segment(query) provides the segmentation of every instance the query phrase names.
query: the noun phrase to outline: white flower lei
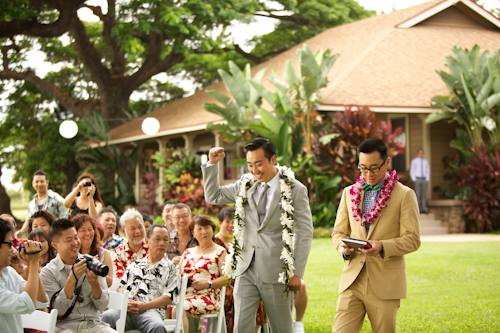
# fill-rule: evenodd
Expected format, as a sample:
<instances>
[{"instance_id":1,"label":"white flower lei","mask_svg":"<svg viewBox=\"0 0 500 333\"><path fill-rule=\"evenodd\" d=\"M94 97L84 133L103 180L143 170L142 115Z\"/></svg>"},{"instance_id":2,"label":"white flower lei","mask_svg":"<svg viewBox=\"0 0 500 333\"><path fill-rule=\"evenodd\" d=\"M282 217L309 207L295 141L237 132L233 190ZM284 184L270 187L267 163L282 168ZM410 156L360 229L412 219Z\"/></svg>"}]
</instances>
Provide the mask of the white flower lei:
<instances>
[{"instance_id":1,"label":"white flower lei","mask_svg":"<svg viewBox=\"0 0 500 333\"><path fill-rule=\"evenodd\" d=\"M292 234L294 222L293 217L294 208L292 204L292 197L291 190L293 182L295 178L294 173L291 169L284 166L282 168L278 165L280 181L279 182L281 196L280 200L283 211L280 218L280 222L282 226L282 239L285 244L282 249L280 258L283 262L284 272L280 273L278 281L286 285L284 295L285 299L290 291L288 284L290 280L294 275L294 259L292 251L293 246L292 239ZM237 263L237 258L241 252L240 242L243 237L245 226L245 215L244 206L248 201L247 192L254 184L256 180L254 176L247 174L241 178L239 193L236 200L234 222L234 243L230 244L229 255L226 259L224 270L225 276L230 279L234 279Z\"/></svg>"}]
</instances>

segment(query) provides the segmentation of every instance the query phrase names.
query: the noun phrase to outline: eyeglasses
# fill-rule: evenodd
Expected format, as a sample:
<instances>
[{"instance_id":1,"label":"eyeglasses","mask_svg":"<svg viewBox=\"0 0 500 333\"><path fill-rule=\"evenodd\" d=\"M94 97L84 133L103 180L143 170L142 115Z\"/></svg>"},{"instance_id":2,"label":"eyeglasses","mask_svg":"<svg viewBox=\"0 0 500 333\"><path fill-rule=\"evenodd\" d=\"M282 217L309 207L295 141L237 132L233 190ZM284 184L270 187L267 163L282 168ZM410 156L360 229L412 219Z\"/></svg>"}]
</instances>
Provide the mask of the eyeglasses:
<instances>
[{"instance_id":1,"label":"eyeglasses","mask_svg":"<svg viewBox=\"0 0 500 333\"><path fill-rule=\"evenodd\" d=\"M186 214L185 215L179 216L173 216L172 219L176 220L180 220L182 218L184 220L188 219L190 215Z\"/></svg>"},{"instance_id":2,"label":"eyeglasses","mask_svg":"<svg viewBox=\"0 0 500 333\"><path fill-rule=\"evenodd\" d=\"M366 174L369 170L370 171L375 174L376 173L380 171L381 167L385 164L386 160L384 160L384 162L379 166L368 168L364 167L360 167L358 164L358 168L361 172L362 173Z\"/></svg>"},{"instance_id":3,"label":"eyeglasses","mask_svg":"<svg viewBox=\"0 0 500 333\"><path fill-rule=\"evenodd\" d=\"M8 241L10 242L0 242L0 244L7 244L9 247L10 249L13 245L13 241Z\"/></svg>"},{"instance_id":4,"label":"eyeglasses","mask_svg":"<svg viewBox=\"0 0 500 333\"><path fill-rule=\"evenodd\" d=\"M11 263L13 264L17 264L21 261L20 260L17 254L12 257L11 258Z\"/></svg>"}]
</instances>

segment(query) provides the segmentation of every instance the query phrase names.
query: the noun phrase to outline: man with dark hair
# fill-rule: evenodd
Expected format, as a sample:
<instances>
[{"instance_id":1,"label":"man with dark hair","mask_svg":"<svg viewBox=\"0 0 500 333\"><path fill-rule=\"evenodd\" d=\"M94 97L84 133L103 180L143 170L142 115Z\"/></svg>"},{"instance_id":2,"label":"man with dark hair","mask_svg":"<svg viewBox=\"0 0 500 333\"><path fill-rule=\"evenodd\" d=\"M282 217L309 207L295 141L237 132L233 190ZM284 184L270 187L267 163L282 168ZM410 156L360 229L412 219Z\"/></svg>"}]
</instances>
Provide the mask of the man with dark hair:
<instances>
[{"instance_id":1,"label":"man with dark hair","mask_svg":"<svg viewBox=\"0 0 500 333\"><path fill-rule=\"evenodd\" d=\"M118 292L123 293L124 289L130 291L128 305L125 329L130 330L134 329L139 330L144 333L167 333L163 321L165 318L165 311L167 307L172 301L174 292L177 293L180 287L181 275L178 267L165 257L165 255L169 242L169 232L167 226L160 224L155 224L150 227L147 233L146 243L149 245L149 252L146 257L135 261L128 266L122 278ZM102 314L102 319L113 327L116 327L116 322L120 316L120 310L110 309Z\"/></svg>"},{"instance_id":2,"label":"man with dark hair","mask_svg":"<svg viewBox=\"0 0 500 333\"><path fill-rule=\"evenodd\" d=\"M23 328L20 314L31 314L36 308L43 308L47 306L47 296L38 272L41 246L38 242L28 240L24 242L24 248L19 255L28 262L29 268L29 274L26 282L11 266L11 253L13 253L13 245L14 229L11 224L3 219L0 219L0 314L1 332L10 333L19 333L23 332Z\"/></svg>"},{"instance_id":3,"label":"man with dark hair","mask_svg":"<svg viewBox=\"0 0 500 333\"><path fill-rule=\"evenodd\" d=\"M73 221L66 219L58 219L52 225L50 231L50 237L52 241L52 245L58 252L57 257L51 260L41 271L41 278L51 300L51 308L58 308L59 318L56 325L60 332L68 333L77 332L108 333L117 332L100 320L100 312L105 310L109 301L109 296L105 277L99 276L87 268L87 263L83 256L79 254L80 242ZM76 263L77 259L81 261Z\"/></svg>"},{"instance_id":4,"label":"man with dark hair","mask_svg":"<svg viewBox=\"0 0 500 333\"><path fill-rule=\"evenodd\" d=\"M210 149L208 163L202 166L206 202L218 205L236 203L236 210L234 222L236 251L232 250L226 258L225 274L235 278L234 298L235 302L235 332L244 333L255 332L255 317L259 303L263 300L273 333L293 333L292 302L294 297L288 297L288 290L297 290L301 283L311 245L313 226L306 187L295 179L292 171L285 167L276 168L276 149L268 139L257 138L245 146L247 164L250 174L245 174L235 184L219 187L217 163L225 157L224 148L218 147ZM295 249L292 243L293 232L295 236Z\"/></svg>"},{"instance_id":5,"label":"man with dark hair","mask_svg":"<svg viewBox=\"0 0 500 333\"><path fill-rule=\"evenodd\" d=\"M19 250L19 246L23 243L22 242L15 234L16 224L14 217L9 214L1 214L0 217L0 219L2 219L8 222L12 225L14 232L13 243L13 247L17 250Z\"/></svg>"},{"instance_id":6,"label":"man with dark hair","mask_svg":"<svg viewBox=\"0 0 500 333\"><path fill-rule=\"evenodd\" d=\"M37 210L45 210L53 214L55 218L66 218L68 215L68 210L63 206L64 199L59 194L48 189L49 181L45 172L39 170L34 173L32 181L32 185L36 192L32 200L29 204L28 210L28 214L22 227L19 233L23 234L28 232L30 218Z\"/></svg>"},{"instance_id":7,"label":"man with dark hair","mask_svg":"<svg viewBox=\"0 0 500 333\"><path fill-rule=\"evenodd\" d=\"M177 202L172 200L169 200L164 202L161 209L162 213L161 214L162 218L170 232L171 232L175 231L175 227L171 219L171 213L173 209Z\"/></svg>"},{"instance_id":8,"label":"man with dark hair","mask_svg":"<svg viewBox=\"0 0 500 333\"><path fill-rule=\"evenodd\" d=\"M345 266L340 279L339 294L333 332L360 332L366 312L370 320L373 332L395 332L397 312L402 298L406 298L406 277L404 255L416 251L420 245L420 233L418 205L414 191L398 182L396 171L387 172L390 161L386 144L376 137L365 141L358 147L360 177L355 184L344 189L339 207L332 237L334 245L345 261ZM343 240L348 238L368 241L369 245L356 250L345 244Z\"/></svg>"}]
</instances>

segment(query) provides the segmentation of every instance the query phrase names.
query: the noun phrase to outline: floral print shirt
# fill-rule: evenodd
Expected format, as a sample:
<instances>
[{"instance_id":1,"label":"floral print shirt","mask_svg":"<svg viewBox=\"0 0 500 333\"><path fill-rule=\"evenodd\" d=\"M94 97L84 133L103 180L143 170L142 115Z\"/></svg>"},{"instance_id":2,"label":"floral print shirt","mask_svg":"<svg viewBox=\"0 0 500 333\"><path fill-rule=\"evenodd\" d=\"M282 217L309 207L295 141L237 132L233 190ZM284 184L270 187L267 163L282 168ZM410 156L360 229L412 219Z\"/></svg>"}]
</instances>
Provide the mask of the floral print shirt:
<instances>
[{"instance_id":1,"label":"floral print shirt","mask_svg":"<svg viewBox=\"0 0 500 333\"><path fill-rule=\"evenodd\" d=\"M179 244L179 239L177 235L177 230L173 230L175 231L170 232L170 240L167 251L168 258L171 260L175 257L177 256L181 256L183 254L178 250ZM198 246L195 241L193 236L191 234L191 236L187 242L186 247L186 249Z\"/></svg>"},{"instance_id":2,"label":"floral print shirt","mask_svg":"<svg viewBox=\"0 0 500 333\"><path fill-rule=\"evenodd\" d=\"M154 300L161 296L165 295L173 299L174 294L178 294L181 282L181 275L178 267L165 257L149 268L148 257L145 257L130 264L127 268L121 280L120 288L130 292L129 299L146 303ZM159 313L162 319L165 319L165 311L168 305L161 308L154 308L153 310Z\"/></svg>"},{"instance_id":3,"label":"floral print shirt","mask_svg":"<svg viewBox=\"0 0 500 333\"><path fill-rule=\"evenodd\" d=\"M51 191L53 190L48 190L48 195L46 200L41 209L47 211L54 215L55 219L64 218L68 217L68 210L63 205L64 200L58 193ZM28 210L28 214L25 221L28 221L35 212L39 210L38 203L38 194L35 194L32 201L29 204Z\"/></svg>"},{"instance_id":4,"label":"floral print shirt","mask_svg":"<svg viewBox=\"0 0 500 333\"><path fill-rule=\"evenodd\" d=\"M113 235L106 241L102 247L105 249L110 250L112 250L123 244L125 241L126 243L126 239L119 236L115 234L111 234Z\"/></svg>"},{"instance_id":5,"label":"floral print shirt","mask_svg":"<svg viewBox=\"0 0 500 333\"><path fill-rule=\"evenodd\" d=\"M121 245L111 251L111 255L113 260L114 272L116 278L122 278L128 265L133 262L137 260L141 259L147 256L149 248L143 241L142 248L136 253L131 250L129 246L129 242L127 241Z\"/></svg>"}]
</instances>

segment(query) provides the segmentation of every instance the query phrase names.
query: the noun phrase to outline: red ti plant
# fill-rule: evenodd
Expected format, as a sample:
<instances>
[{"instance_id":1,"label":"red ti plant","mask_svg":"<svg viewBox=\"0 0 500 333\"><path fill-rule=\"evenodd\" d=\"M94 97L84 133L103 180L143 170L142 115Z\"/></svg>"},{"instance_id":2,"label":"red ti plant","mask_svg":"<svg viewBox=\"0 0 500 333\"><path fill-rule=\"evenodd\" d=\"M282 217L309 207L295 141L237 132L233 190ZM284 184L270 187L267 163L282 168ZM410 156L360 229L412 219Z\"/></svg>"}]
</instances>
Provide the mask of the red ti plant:
<instances>
[{"instance_id":1,"label":"red ti plant","mask_svg":"<svg viewBox=\"0 0 500 333\"><path fill-rule=\"evenodd\" d=\"M472 153L469 157L468 164L450 164L452 171L453 181L456 182L460 190L459 199L463 199L464 214L466 218L466 232L486 232L500 229L500 148L493 151L488 151L486 147L481 146L470 148Z\"/></svg>"},{"instance_id":2,"label":"red ti plant","mask_svg":"<svg viewBox=\"0 0 500 333\"><path fill-rule=\"evenodd\" d=\"M393 131L391 122L380 121L376 121L374 112L369 109L368 106L357 106L347 105L344 112L337 111L333 114L332 125L323 129L320 133L321 138L316 145L316 156L320 169L325 173L333 175L340 175L342 179L341 187L353 184L359 176L358 165L358 161L356 149L364 140L375 137L382 139L388 145L389 151L389 156L393 157L405 152L405 145L395 139L404 132L402 126ZM327 142L322 138L332 137L331 141Z\"/></svg>"}]
</instances>

